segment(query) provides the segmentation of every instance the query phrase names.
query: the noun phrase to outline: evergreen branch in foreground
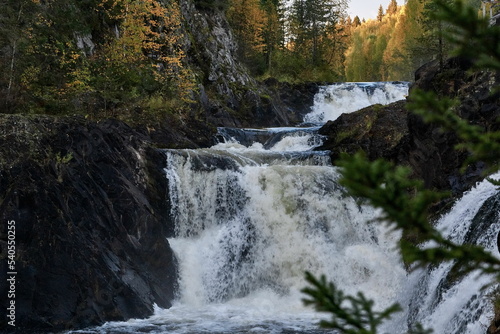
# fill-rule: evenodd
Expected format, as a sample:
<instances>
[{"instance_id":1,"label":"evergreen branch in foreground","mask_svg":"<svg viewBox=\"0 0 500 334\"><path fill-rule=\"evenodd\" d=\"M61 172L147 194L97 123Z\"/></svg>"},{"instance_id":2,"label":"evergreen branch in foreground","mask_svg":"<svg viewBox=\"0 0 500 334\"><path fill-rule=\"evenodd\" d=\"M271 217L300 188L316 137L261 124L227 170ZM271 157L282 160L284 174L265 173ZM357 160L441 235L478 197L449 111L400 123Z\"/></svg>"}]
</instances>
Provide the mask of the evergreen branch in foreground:
<instances>
[{"instance_id":1,"label":"evergreen branch in foreground","mask_svg":"<svg viewBox=\"0 0 500 334\"><path fill-rule=\"evenodd\" d=\"M407 167L396 166L382 159L371 162L366 158L365 154L360 152L352 156L346 154L342 155L339 164L342 168L341 184L347 188L350 194L357 197L366 198L371 205L384 211L379 219L395 229L398 229L416 236L417 242L411 242L402 237L400 244L403 259L406 263L421 266L428 264L436 264L446 261L456 260L463 273L478 269L485 273L494 273L500 280L500 260L479 246L467 244L459 245L445 238L428 220L428 208L446 195L425 189L421 181L409 178L410 171Z\"/></svg>"},{"instance_id":2,"label":"evergreen branch in foreground","mask_svg":"<svg viewBox=\"0 0 500 334\"><path fill-rule=\"evenodd\" d=\"M461 118L454 112L454 108L457 104L457 101L446 97L438 97L436 93L432 92L427 92L415 89L412 93L408 109L421 116L426 123L430 123L439 124L445 130L455 132L462 142L456 146L456 149L464 149L468 150L470 154L462 168L463 172L469 164L480 161L485 163L491 167L484 172L487 174L494 172L498 169L498 163L500 160L500 132L488 131L484 131L480 126L469 124L468 121Z\"/></svg>"},{"instance_id":3,"label":"evergreen branch in foreground","mask_svg":"<svg viewBox=\"0 0 500 334\"><path fill-rule=\"evenodd\" d=\"M303 300L306 305L314 305L317 311L324 312L328 312L332 314L331 320L322 320L320 324L322 327L336 329L345 334L373 334L377 333L377 328L385 319L389 319L392 314L401 311L401 308L397 303L380 312L373 311L374 301L366 298L363 293L359 292L356 296L347 296L331 282L327 282L326 277L322 275L318 280L310 273L306 271L306 279L313 287L307 287L301 291L311 297Z\"/></svg>"},{"instance_id":4,"label":"evergreen branch in foreground","mask_svg":"<svg viewBox=\"0 0 500 334\"><path fill-rule=\"evenodd\" d=\"M306 279L311 286L303 289L302 292L310 297L303 300L306 305L313 305L317 311L323 312L327 312L331 314L331 320L324 320L320 322L321 327L335 329L344 334L376 334L380 325L394 314L402 310L398 304L394 304L381 311L374 311L374 301L366 298L364 294L360 292L355 296L346 295L332 283L327 281L324 275L317 279L310 273L306 271ZM432 330L425 330L419 324L407 334L427 334L432 333Z\"/></svg>"}]
</instances>

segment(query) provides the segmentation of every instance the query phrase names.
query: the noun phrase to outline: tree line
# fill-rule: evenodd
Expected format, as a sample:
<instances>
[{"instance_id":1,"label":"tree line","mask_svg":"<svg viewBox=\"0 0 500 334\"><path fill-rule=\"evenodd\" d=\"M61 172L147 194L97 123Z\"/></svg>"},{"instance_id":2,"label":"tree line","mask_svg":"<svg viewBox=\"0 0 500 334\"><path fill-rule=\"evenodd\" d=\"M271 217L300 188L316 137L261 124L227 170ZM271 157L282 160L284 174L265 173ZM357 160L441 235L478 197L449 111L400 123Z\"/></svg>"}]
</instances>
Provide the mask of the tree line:
<instances>
[{"instance_id":1,"label":"tree line","mask_svg":"<svg viewBox=\"0 0 500 334\"><path fill-rule=\"evenodd\" d=\"M253 74L259 77L274 77L284 81L331 81L342 77L344 57L347 36L344 23L347 10L347 0L296 0L292 1L272 0L230 0L227 12L228 18L239 42L239 56L249 68Z\"/></svg>"},{"instance_id":2,"label":"tree line","mask_svg":"<svg viewBox=\"0 0 500 334\"><path fill-rule=\"evenodd\" d=\"M444 38L443 33L445 23L441 20L433 17L437 10L437 0L408 0L404 5L399 6L396 0L391 0L386 10L380 5L376 19L368 21L356 27L352 33L349 47L346 53L345 72L345 78L350 81L405 80L411 81L415 70L422 65L433 60L439 61L441 65L451 50L449 44ZM479 8L480 1L465 1L467 5ZM447 0L446 4L452 4L454 0Z\"/></svg>"},{"instance_id":3,"label":"tree line","mask_svg":"<svg viewBox=\"0 0 500 334\"><path fill-rule=\"evenodd\" d=\"M376 222L387 224L395 230L399 230L404 234L413 233L422 247L404 238L400 239L399 248L403 261L410 268L433 266L446 262L453 262L454 279L476 272L491 277L491 286L496 286L500 280L500 259L482 246L467 242L457 243L437 230L429 214L433 204L450 195L426 189L422 181L410 178L411 170L404 166L397 166L382 159L370 161L363 152L354 155L343 154L337 163L341 168L342 177L340 181L348 190L351 195L367 200L373 206L382 209L382 218ZM473 61L472 73L479 71L489 71L497 74L500 69L500 50L496 41L500 40L500 26L490 26L487 19L477 17L477 4L458 1L437 0L428 4L425 10L434 10L434 22L430 25L436 33L431 40L436 49L436 61L440 62L439 50L451 49L454 55ZM500 186L500 181L490 176L498 170L500 159L500 132L491 127L486 129L460 117L456 109L459 100L414 88L409 97L408 109L422 118L424 122L431 123L440 127L442 131L456 134L460 142L454 149L465 150L470 154L462 167L463 172L470 164L481 162L486 166L483 174L487 180L496 186ZM376 309L374 301L369 299L361 292L356 295L347 295L332 282L328 282L324 276L317 278L307 272L306 279L310 285L302 290L307 296L303 302L314 306L318 311L327 312L330 318L321 322L322 327L335 328L339 333L352 334L376 334L381 332L381 324L403 308L397 303L383 310ZM499 314L499 294L495 293L488 297L495 312L495 318L490 320L494 326L487 330L497 329L495 321ZM434 332L418 324L408 324L407 334L429 334ZM496 83L489 92L494 95L499 91ZM427 35L421 39L428 43Z\"/></svg>"},{"instance_id":4,"label":"tree line","mask_svg":"<svg viewBox=\"0 0 500 334\"><path fill-rule=\"evenodd\" d=\"M184 108L191 102L196 78L191 71L185 52L185 45L189 34L184 26L178 0L0 0L0 99L3 112L20 112L56 114L76 112L92 113L96 110L105 110L104 116L112 116L115 111L137 108L161 113ZM347 16L348 0L194 0L194 4L202 11L224 10L239 45L238 56L254 76L262 80L270 77L289 82L377 81L382 80L412 80L414 69L431 59L444 60L449 48L441 33L447 24L432 18L436 0L407 0L404 5L399 5L396 0L390 0L386 7L381 5L376 19L368 20ZM479 0L463 0L469 3L479 8Z\"/></svg>"},{"instance_id":5,"label":"tree line","mask_svg":"<svg viewBox=\"0 0 500 334\"><path fill-rule=\"evenodd\" d=\"M448 53L450 48L442 37L443 25L442 21L433 19L432 15L436 10L436 0L408 0L400 6L396 0L390 0L385 9L381 3L376 19L368 20L347 16L347 0L295 0L291 1L269 0L230 0L228 15L239 41L240 47L240 56L254 74L263 78L272 77L287 81L359 81L412 80L414 71L420 66L434 59L439 59L441 63ZM480 0L467 0L466 3L479 9Z\"/></svg>"}]
</instances>

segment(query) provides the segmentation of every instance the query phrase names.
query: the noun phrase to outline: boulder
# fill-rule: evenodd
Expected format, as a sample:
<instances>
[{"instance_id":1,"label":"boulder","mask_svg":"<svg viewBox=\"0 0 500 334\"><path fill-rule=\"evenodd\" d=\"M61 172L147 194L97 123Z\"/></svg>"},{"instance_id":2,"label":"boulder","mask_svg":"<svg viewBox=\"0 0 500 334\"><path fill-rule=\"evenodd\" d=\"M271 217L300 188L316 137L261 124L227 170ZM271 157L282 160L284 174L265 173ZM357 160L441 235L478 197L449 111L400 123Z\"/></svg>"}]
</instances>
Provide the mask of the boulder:
<instances>
[{"instance_id":1,"label":"boulder","mask_svg":"<svg viewBox=\"0 0 500 334\"><path fill-rule=\"evenodd\" d=\"M147 139L119 121L109 120L96 123L77 117L58 118L43 116L0 115L0 168L1 272L15 271L16 332L56 331L101 324L106 321L147 317L153 313L154 304L164 308L169 307L173 298L177 277L175 258L166 238L172 233L166 194L167 184L162 172L165 159L160 152L149 147ZM7 269L6 255L8 222L15 227L15 266ZM0 280L1 291L7 291L6 280ZM10 301L2 297L0 304L5 309ZM13 329L5 323L1 323L2 328Z\"/></svg>"}]
</instances>

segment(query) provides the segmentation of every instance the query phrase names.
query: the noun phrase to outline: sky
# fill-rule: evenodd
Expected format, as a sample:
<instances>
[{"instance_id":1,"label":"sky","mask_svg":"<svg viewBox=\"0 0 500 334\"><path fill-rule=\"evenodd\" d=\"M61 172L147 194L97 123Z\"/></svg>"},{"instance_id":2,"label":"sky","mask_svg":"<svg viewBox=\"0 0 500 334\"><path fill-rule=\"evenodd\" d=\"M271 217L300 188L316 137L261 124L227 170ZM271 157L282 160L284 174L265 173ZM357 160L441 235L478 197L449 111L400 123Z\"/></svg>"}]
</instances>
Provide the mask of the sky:
<instances>
[{"instance_id":1,"label":"sky","mask_svg":"<svg viewBox=\"0 0 500 334\"><path fill-rule=\"evenodd\" d=\"M384 10L385 12L385 8L390 1L388 0L382 0L378 1L374 0L350 0L349 3L348 15L349 15L353 18L357 15L361 19L365 18L366 19L372 19L376 18L380 4L383 4Z\"/></svg>"}]
</instances>

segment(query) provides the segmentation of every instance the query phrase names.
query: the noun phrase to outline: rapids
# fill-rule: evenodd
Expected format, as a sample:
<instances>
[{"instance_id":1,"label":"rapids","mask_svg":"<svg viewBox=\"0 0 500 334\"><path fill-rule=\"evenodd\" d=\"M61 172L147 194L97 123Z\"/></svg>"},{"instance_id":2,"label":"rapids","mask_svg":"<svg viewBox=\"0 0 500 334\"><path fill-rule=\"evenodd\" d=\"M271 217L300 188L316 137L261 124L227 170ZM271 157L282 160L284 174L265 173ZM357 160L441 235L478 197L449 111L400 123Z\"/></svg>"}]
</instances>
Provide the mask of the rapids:
<instances>
[{"instance_id":1,"label":"rapids","mask_svg":"<svg viewBox=\"0 0 500 334\"><path fill-rule=\"evenodd\" d=\"M437 333L484 333L492 315L488 294L491 290L481 291L481 287L489 281L488 277L477 278L474 273L451 283L448 276L452 263L407 273L396 249L399 233L389 231L383 224L369 224L380 213L348 195L338 183L339 174L336 168L331 166L327 152L313 151L323 140L317 133L320 124L336 118L343 112L351 112L375 103L385 104L405 98L409 83L394 82L390 83L346 83L322 87L311 111L303 121L316 126L297 128L245 129L221 128L218 134L219 143L210 148L193 150L164 150L172 216L175 222L175 237L168 240L179 262L179 286L177 299L171 309L158 309L151 318L109 323L86 333L325 333L316 326L323 315L303 305L301 289L305 287L304 272L309 271L317 275L324 274L350 295L360 291L375 300L378 310L399 301L404 310L384 325L384 333L406 333L409 325L420 322ZM471 239L472 225L491 197L498 191L486 181L464 195L450 211L437 222L440 229L460 242ZM499 221L474 236L474 242L492 246Z\"/></svg>"}]
</instances>

